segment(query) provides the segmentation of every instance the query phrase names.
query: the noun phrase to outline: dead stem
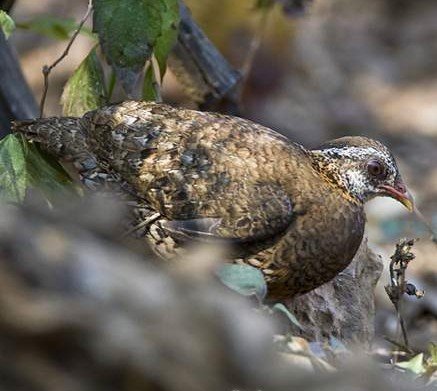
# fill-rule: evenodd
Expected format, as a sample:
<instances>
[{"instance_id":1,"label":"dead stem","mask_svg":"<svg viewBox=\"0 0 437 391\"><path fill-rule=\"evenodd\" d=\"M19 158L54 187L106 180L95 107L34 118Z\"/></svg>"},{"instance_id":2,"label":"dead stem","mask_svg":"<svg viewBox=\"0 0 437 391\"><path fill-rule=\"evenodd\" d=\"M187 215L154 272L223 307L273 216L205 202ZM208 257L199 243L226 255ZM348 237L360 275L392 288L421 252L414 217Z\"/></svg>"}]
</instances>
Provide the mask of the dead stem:
<instances>
[{"instance_id":1,"label":"dead stem","mask_svg":"<svg viewBox=\"0 0 437 391\"><path fill-rule=\"evenodd\" d=\"M42 71L44 79L44 87L40 103L40 118L42 118L44 113L44 108L48 90L49 86L49 76L52 70L67 56L72 45L90 14L92 9L92 0L89 0L87 10L84 16L80 22L77 28L74 32L67 45L64 51L59 58L56 59L50 66L46 65L43 66Z\"/></svg>"},{"instance_id":2,"label":"dead stem","mask_svg":"<svg viewBox=\"0 0 437 391\"><path fill-rule=\"evenodd\" d=\"M402 315L402 298L404 294L414 295L418 298L422 297L424 293L416 288L413 284L407 282L406 277L406 272L409 262L415 258L415 255L410 251L416 240L414 239L403 239L396 246L395 252L391 257L390 268L390 284L385 287L387 294L394 306L397 314L400 328L402 333L403 343L407 351L411 351L409 344L405 322ZM394 359L396 362L396 357Z\"/></svg>"}]
</instances>

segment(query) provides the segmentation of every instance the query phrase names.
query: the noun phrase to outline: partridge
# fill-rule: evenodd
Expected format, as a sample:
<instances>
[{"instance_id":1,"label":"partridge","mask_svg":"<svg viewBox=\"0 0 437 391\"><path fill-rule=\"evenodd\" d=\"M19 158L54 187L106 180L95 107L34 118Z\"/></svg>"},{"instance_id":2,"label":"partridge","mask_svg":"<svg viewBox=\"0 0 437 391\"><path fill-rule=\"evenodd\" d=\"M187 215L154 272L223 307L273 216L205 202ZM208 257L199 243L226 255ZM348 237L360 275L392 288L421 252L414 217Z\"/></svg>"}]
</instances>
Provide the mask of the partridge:
<instances>
[{"instance_id":1,"label":"partridge","mask_svg":"<svg viewBox=\"0 0 437 391\"><path fill-rule=\"evenodd\" d=\"M132 101L91 111L80 118L52 118L16 123L14 129L58 157L75 163L85 184L97 182L96 178L109 177L136 200L136 205L151 212L145 234L159 255L169 259L189 242L216 240L229 244L229 261L245 263L259 268L265 275L270 298L283 299L307 292L331 280L351 262L362 240L365 224L364 203L376 196L389 196L399 201L411 210L413 201L402 180L395 160L389 149L379 142L365 137L344 137L329 142L314 150L308 150L270 129L241 118L176 108L163 104Z\"/></svg>"}]
</instances>

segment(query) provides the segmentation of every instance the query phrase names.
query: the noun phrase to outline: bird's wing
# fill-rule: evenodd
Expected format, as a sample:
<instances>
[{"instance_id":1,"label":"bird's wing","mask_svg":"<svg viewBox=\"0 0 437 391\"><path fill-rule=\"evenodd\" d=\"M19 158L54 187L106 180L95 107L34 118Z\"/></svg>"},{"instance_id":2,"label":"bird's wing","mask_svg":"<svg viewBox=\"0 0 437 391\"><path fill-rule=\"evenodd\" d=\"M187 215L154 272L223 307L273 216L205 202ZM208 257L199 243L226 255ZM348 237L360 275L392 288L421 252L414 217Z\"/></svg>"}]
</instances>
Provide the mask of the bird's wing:
<instances>
[{"instance_id":1,"label":"bird's wing","mask_svg":"<svg viewBox=\"0 0 437 391\"><path fill-rule=\"evenodd\" d=\"M226 194L217 194L221 204L226 206L219 207L203 202L198 214L189 219L176 219L170 220L162 226L171 232L184 234L194 238L215 238L241 242L247 242L266 239L279 234L287 229L293 218L292 201L279 185L273 184L258 184L251 186L235 184L226 188Z\"/></svg>"},{"instance_id":2,"label":"bird's wing","mask_svg":"<svg viewBox=\"0 0 437 391\"><path fill-rule=\"evenodd\" d=\"M135 102L126 102L120 105L108 107L85 116L89 132L89 144L94 154L135 188L139 196L144 198L169 221L168 229L196 236L208 236L247 241L273 236L284 230L292 220L292 202L279 183L284 171L290 169L289 143L284 137L269 129L246 120L215 114L173 108L166 105Z\"/></svg>"}]
</instances>

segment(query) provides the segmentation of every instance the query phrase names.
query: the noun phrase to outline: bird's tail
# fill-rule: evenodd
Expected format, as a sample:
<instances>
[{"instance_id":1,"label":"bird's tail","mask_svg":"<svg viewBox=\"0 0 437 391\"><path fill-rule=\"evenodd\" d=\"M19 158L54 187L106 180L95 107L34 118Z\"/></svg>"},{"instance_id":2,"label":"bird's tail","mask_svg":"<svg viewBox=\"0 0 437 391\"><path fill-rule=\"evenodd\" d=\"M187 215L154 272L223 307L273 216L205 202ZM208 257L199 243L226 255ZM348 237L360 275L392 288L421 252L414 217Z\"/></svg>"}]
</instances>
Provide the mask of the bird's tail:
<instances>
[{"instance_id":1,"label":"bird's tail","mask_svg":"<svg viewBox=\"0 0 437 391\"><path fill-rule=\"evenodd\" d=\"M12 131L21 134L29 141L38 142L45 150L58 157L68 159L80 154L87 150L85 129L81 124L80 118L68 117L53 117L40 119L19 121L15 121L12 126Z\"/></svg>"}]
</instances>

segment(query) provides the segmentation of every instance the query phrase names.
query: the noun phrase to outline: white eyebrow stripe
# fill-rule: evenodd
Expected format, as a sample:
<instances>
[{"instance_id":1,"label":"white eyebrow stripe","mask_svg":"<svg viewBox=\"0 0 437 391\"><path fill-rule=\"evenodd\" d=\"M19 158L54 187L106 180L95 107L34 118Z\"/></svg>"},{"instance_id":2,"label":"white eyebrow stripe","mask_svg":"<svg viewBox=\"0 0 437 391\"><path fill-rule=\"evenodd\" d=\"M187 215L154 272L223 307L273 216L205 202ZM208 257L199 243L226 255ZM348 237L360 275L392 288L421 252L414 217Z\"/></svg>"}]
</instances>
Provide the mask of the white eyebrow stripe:
<instances>
[{"instance_id":1,"label":"white eyebrow stripe","mask_svg":"<svg viewBox=\"0 0 437 391\"><path fill-rule=\"evenodd\" d=\"M352 146L350 147L346 147L340 148L334 147L330 148L313 150L315 152L324 154L328 155L334 155L342 157L349 157L351 158L355 156L361 157L375 155L383 159L384 163L388 166L392 166L392 156L385 152L386 151L379 150L373 147L356 147Z\"/></svg>"},{"instance_id":2,"label":"white eyebrow stripe","mask_svg":"<svg viewBox=\"0 0 437 391\"><path fill-rule=\"evenodd\" d=\"M343 156L348 156L356 154L359 155L366 155L370 153L373 153L379 155L386 155L379 150L378 150L372 147L346 147L342 148L332 147L334 148L330 148L319 150L313 150L314 152L318 152L325 153L330 152Z\"/></svg>"}]
</instances>

